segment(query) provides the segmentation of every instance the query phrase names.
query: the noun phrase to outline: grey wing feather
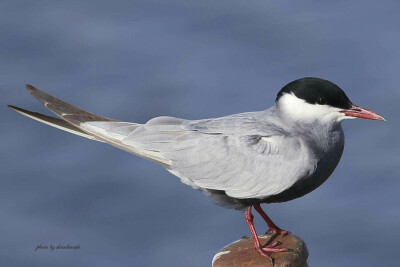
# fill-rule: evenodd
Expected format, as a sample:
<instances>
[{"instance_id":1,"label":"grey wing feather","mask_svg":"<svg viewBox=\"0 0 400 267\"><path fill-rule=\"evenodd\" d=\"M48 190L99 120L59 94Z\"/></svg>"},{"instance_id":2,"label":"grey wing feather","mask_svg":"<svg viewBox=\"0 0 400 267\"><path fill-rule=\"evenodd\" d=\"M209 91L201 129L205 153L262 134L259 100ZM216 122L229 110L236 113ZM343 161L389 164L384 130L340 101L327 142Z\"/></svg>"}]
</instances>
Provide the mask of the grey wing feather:
<instances>
[{"instance_id":1,"label":"grey wing feather","mask_svg":"<svg viewBox=\"0 0 400 267\"><path fill-rule=\"evenodd\" d=\"M261 198L280 193L313 170L314 163L303 162L309 158L303 155L308 152L306 146L297 138L284 135L284 127L279 124L279 120L274 118L272 110L263 112L243 113L221 118L195 121L190 121L168 117L159 117L136 129L126 138L122 142L130 146L158 152L164 157L170 160L171 164L166 168L172 173L181 178L183 182L197 188L216 190L223 190L229 196L237 198ZM262 118L270 116L266 121Z\"/></svg>"},{"instance_id":2,"label":"grey wing feather","mask_svg":"<svg viewBox=\"0 0 400 267\"><path fill-rule=\"evenodd\" d=\"M95 121L116 121L114 120L91 113L60 100L48 94L47 93L36 88L31 85L26 85L26 89L40 102L46 107L60 117L75 126L79 128L80 122Z\"/></svg>"}]
</instances>

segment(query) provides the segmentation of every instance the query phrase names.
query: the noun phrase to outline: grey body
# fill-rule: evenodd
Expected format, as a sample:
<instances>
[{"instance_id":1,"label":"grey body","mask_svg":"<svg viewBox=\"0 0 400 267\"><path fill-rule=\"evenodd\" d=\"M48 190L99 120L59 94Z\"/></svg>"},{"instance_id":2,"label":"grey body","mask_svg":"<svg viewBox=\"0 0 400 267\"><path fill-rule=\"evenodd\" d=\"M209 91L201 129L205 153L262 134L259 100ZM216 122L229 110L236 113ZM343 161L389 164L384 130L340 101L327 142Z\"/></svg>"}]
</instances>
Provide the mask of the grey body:
<instances>
[{"instance_id":1,"label":"grey body","mask_svg":"<svg viewBox=\"0 0 400 267\"><path fill-rule=\"evenodd\" d=\"M297 121L283 112L284 108L277 105L264 111L241 113L219 118L199 120L187 120L169 117L157 117L143 124L116 121L87 112L51 96L29 85L28 91L48 108L63 119L62 120L13 107L17 112L55 127L95 140L107 143L160 164L173 174L181 178L182 182L211 195L217 204L239 209L255 203L283 202L303 196L321 185L331 174L337 165L343 152L344 136L340 121L325 123L313 120L307 121Z\"/></svg>"},{"instance_id":2,"label":"grey body","mask_svg":"<svg viewBox=\"0 0 400 267\"><path fill-rule=\"evenodd\" d=\"M340 160L344 147L344 134L340 124L330 127L333 125L300 125L284 119L277 108L273 107L265 111L237 114L215 119L196 121L186 121L182 123L183 127L192 130L199 131L203 134L210 134L215 135L211 139L219 138L226 141L220 143L218 147L211 146L208 151L201 152L200 157L205 153L212 153L215 159L223 151L229 151L234 154L243 153L242 157L232 156L228 153L222 155L224 163L209 161L210 168L220 169L225 168L230 176L226 175L227 183L242 182L241 191L248 193L243 197L237 198L229 196L223 188L219 190L210 190L210 185L206 184L198 189L210 193L216 203L235 208L241 209L255 203L268 203L288 201L302 196L312 191L321 185L333 172ZM242 169L253 169L250 179L244 182ZM198 169L194 163L188 172L194 169L199 173L199 169L206 174L209 170L203 166ZM281 181L280 187L271 185L272 181ZM258 177L256 185L247 187L250 183ZM179 171L182 167L172 164L172 168ZM184 163L192 161L189 154ZM231 144L228 139L236 140L235 145ZM229 172L237 166L237 173ZM208 174L198 175L200 180ZM257 173L257 164L262 165ZM190 184L196 189L196 184ZM250 196L256 194L255 198ZM216 182L212 181L211 186ZM270 191L265 190L266 186Z\"/></svg>"}]
</instances>

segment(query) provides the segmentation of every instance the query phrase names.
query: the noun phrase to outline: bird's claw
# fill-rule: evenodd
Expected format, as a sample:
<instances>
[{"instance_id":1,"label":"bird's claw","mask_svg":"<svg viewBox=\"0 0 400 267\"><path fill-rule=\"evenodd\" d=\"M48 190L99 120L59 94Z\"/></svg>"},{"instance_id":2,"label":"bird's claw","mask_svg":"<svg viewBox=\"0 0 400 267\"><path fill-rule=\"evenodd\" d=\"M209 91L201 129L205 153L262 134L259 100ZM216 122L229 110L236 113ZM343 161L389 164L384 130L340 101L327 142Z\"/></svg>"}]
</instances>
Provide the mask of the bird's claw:
<instances>
[{"instance_id":1,"label":"bird's claw","mask_svg":"<svg viewBox=\"0 0 400 267\"><path fill-rule=\"evenodd\" d=\"M266 247L268 248L276 248L274 247L278 246L282 244L282 242L277 241L275 242L274 242L271 244Z\"/></svg>"},{"instance_id":2,"label":"bird's claw","mask_svg":"<svg viewBox=\"0 0 400 267\"><path fill-rule=\"evenodd\" d=\"M272 243L267 246L261 247L255 247L256 250L263 256L270 260L272 266L274 266L274 259L270 256L274 253L281 252L289 252L294 253L300 256L301 256L298 252L290 248L276 248L277 246L282 245L282 242L277 241Z\"/></svg>"},{"instance_id":3,"label":"bird's claw","mask_svg":"<svg viewBox=\"0 0 400 267\"><path fill-rule=\"evenodd\" d=\"M278 246L282 244L281 242L275 242L265 247L260 247L256 248L260 254L270 260L272 266L274 266L274 260L271 256L271 254L279 252L295 252L291 249L285 248L276 248L276 246Z\"/></svg>"}]
</instances>

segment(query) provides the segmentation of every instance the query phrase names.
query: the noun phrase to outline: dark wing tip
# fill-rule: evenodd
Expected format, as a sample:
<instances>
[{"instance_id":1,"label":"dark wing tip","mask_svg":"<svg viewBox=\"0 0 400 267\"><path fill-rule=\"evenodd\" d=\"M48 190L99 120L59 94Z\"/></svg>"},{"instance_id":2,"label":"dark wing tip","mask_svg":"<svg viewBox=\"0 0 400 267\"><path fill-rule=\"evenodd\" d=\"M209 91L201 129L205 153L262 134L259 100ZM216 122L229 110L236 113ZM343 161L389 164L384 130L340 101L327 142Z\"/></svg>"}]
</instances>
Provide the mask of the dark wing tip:
<instances>
[{"instance_id":1,"label":"dark wing tip","mask_svg":"<svg viewBox=\"0 0 400 267\"><path fill-rule=\"evenodd\" d=\"M27 90L31 93L35 91L37 91L37 89L33 86L29 84L25 84L27 85L25 86Z\"/></svg>"},{"instance_id":2,"label":"dark wing tip","mask_svg":"<svg viewBox=\"0 0 400 267\"><path fill-rule=\"evenodd\" d=\"M27 110L21 108L11 105L7 105L10 109L16 112L21 113L27 112Z\"/></svg>"},{"instance_id":3,"label":"dark wing tip","mask_svg":"<svg viewBox=\"0 0 400 267\"><path fill-rule=\"evenodd\" d=\"M26 110L22 108L17 107L12 105L7 105L9 108L17 112L18 113L24 114L29 113L33 113L30 111Z\"/></svg>"},{"instance_id":4,"label":"dark wing tip","mask_svg":"<svg viewBox=\"0 0 400 267\"><path fill-rule=\"evenodd\" d=\"M18 110L18 107L11 105L7 105L9 108L15 111L16 110Z\"/></svg>"},{"instance_id":5,"label":"dark wing tip","mask_svg":"<svg viewBox=\"0 0 400 267\"><path fill-rule=\"evenodd\" d=\"M88 112L63 101L57 98L52 96L45 92L38 89L31 85L26 84L26 88L30 94L34 97L40 102L47 108L60 117L73 124L77 127L77 124L84 122L88 120L93 121L115 121L110 119ZM82 116L81 120L77 119L78 123L72 121L67 118L70 116Z\"/></svg>"}]
</instances>

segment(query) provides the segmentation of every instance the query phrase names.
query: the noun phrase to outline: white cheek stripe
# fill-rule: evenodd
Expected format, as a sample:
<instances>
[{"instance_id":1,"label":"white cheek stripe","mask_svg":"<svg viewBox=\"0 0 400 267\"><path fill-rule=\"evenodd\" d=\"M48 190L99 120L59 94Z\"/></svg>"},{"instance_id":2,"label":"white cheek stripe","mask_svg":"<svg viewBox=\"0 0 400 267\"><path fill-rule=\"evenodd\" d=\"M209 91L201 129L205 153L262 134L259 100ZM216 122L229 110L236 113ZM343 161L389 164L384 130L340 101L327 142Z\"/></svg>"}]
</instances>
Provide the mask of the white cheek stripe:
<instances>
[{"instance_id":1,"label":"white cheek stripe","mask_svg":"<svg viewBox=\"0 0 400 267\"><path fill-rule=\"evenodd\" d=\"M341 109L325 105L312 104L308 103L304 100L297 97L292 93L290 94L285 94L281 96L277 104L278 108L289 118L297 121L310 122L318 120L337 121L339 118L343 120L344 114L339 112Z\"/></svg>"}]
</instances>

